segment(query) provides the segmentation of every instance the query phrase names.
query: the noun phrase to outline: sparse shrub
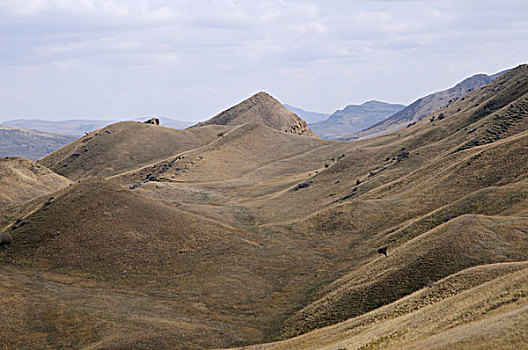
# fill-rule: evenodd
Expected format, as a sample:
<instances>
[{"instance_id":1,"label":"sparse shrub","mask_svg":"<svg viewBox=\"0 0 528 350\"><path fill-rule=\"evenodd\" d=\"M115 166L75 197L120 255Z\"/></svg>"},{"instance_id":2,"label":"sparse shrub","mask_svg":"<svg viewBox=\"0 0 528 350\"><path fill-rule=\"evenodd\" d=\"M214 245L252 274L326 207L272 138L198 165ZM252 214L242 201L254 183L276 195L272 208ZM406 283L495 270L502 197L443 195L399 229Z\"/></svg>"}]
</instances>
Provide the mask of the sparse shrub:
<instances>
[{"instance_id":1,"label":"sparse shrub","mask_svg":"<svg viewBox=\"0 0 528 350\"><path fill-rule=\"evenodd\" d=\"M441 120L445 118L445 115L442 113L441 112L438 116L438 120Z\"/></svg>"},{"instance_id":2,"label":"sparse shrub","mask_svg":"<svg viewBox=\"0 0 528 350\"><path fill-rule=\"evenodd\" d=\"M221 132L217 134L218 137L223 138L224 137L224 133L222 132Z\"/></svg>"},{"instance_id":3,"label":"sparse shrub","mask_svg":"<svg viewBox=\"0 0 528 350\"><path fill-rule=\"evenodd\" d=\"M357 179L356 182L356 186L360 184L361 184L361 180L359 179Z\"/></svg>"},{"instance_id":4,"label":"sparse shrub","mask_svg":"<svg viewBox=\"0 0 528 350\"><path fill-rule=\"evenodd\" d=\"M434 286L434 281L429 280L426 284L427 287L430 288Z\"/></svg>"},{"instance_id":5,"label":"sparse shrub","mask_svg":"<svg viewBox=\"0 0 528 350\"><path fill-rule=\"evenodd\" d=\"M297 185L293 188L294 191L298 191L299 189L306 188L310 186L310 182L305 182L301 183Z\"/></svg>"},{"instance_id":6,"label":"sparse shrub","mask_svg":"<svg viewBox=\"0 0 528 350\"><path fill-rule=\"evenodd\" d=\"M25 219L21 218L17 218L15 222L11 227L11 230L13 230L19 227L23 226L29 222Z\"/></svg>"},{"instance_id":7,"label":"sparse shrub","mask_svg":"<svg viewBox=\"0 0 528 350\"><path fill-rule=\"evenodd\" d=\"M9 245L11 243L11 239L10 235L6 232L5 232L0 235L0 246Z\"/></svg>"},{"instance_id":8,"label":"sparse shrub","mask_svg":"<svg viewBox=\"0 0 528 350\"><path fill-rule=\"evenodd\" d=\"M327 164L326 162L324 166L326 167L324 168L326 168L330 167L329 166L328 162Z\"/></svg>"},{"instance_id":9,"label":"sparse shrub","mask_svg":"<svg viewBox=\"0 0 528 350\"><path fill-rule=\"evenodd\" d=\"M399 155L398 153L397 160L399 161L404 159L408 157L410 153L408 151L402 150L402 151Z\"/></svg>"}]
</instances>

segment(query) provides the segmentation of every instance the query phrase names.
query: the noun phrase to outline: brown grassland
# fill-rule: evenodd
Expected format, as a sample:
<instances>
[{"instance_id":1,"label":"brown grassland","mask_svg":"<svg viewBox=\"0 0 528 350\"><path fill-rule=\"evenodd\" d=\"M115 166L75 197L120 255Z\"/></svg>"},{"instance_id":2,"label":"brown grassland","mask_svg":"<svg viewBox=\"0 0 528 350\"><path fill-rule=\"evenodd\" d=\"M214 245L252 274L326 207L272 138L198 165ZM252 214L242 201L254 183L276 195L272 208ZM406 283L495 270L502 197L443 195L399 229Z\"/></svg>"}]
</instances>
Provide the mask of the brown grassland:
<instances>
[{"instance_id":1,"label":"brown grassland","mask_svg":"<svg viewBox=\"0 0 528 350\"><path fill-rule=\"evenodd\" d=\"M5 349L60 348L105 349L190 349L242 347L256 349L528 348L528 66L522 65L428 116L415 125L375 139L346 142L323 140L272 128L250 118L239 124L196 126L182 131L134 122L117 123L91 133L40 160L39 164L7 159L21 169L1 183L0 222L11 242L0 247L0 343ZM20 184L19 197L8 193L13 184ZM258 105L244 104L243 109L261 110L265 107ZM376 253L379 247L388 247L388 257ZM25 223L11 225L20 217Z\"/></svg>"}]
</instances>

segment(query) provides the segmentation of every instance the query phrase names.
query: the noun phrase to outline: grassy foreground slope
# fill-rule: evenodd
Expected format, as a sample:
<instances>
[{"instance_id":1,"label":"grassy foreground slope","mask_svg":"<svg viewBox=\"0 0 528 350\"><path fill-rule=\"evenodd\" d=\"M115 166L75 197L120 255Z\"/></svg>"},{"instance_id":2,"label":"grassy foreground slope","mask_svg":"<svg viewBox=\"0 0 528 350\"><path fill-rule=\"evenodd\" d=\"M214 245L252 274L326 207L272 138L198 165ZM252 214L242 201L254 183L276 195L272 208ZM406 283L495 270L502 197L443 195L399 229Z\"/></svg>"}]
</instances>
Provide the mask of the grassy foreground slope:
<instances>
[{"instance_id":1,"label":"grassy foreground slope","mask_svg":"<svg viewBox=\"0 0 528 350\"><path fill-rule=\"evenodd\" d=\"M395 302L338 324L316 330L301 336L279 342L243 348L244 349L329 349L436 349L487 349L500 348L519 349L528 346L528 296L526 292L528 285L528 264L525 262L484 265L463 270L438 281Z\"/></svg>"}]
</instances>

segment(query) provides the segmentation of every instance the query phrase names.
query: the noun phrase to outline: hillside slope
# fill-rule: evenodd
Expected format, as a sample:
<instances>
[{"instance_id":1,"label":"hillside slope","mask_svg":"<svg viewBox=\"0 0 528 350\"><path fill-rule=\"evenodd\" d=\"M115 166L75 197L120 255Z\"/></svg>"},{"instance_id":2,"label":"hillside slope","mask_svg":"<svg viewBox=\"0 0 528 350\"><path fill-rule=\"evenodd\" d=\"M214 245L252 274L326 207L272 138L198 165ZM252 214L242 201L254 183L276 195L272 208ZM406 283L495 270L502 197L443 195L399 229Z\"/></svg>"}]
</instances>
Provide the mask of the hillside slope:
<instances>
[{"instance_id":1,"label":"hillside slope","mask_svg":"<svg viewBox=\"0 0 528 350\"><path fill-rule=\"evenodd\" d=\"M291 349L308 348L430 347L469 346L471 341L498 348L523 345L526 314L526 268L528 240L528 65L522 65L433 113L409 127L381 137L351 142L324 140L287 133L256 122L233 125L211 125L180 131L136 123L117 123L53 154L47 160L56 165L66 159L71 178L82 180L53 194L50 202L15 207L17 214L28 221L22 227L8 228L12 243L0 247L0 315L10 315L0 319L2 342L18 347L163 348L194 349L245 346L299 336L285 341L255 346ZM83 155L74 155L85 144L91 145ZM386 246L387 257L377 252Z\"/></svg>"},{"instance_id":2,"label":"hillside slope","mask_svg":"<svg viewBox=\"0 0 528 350\"><path fill-rule=\"evenodd\" d=\"M277 100L265 92L260 92L238 104L222 112L208 120L197 124L193 127L211 125L239 125L247 123L259 123L278 130L294 134L312 137L317 137L310 129L305 121L287 109Z\"/></svg>"},{"instance_id":3,"label":"hillside slope","mask_svg":"<svg viewBox=\"0 0 528 350\"><path fill-rule=\"evenodd\" d=\"M30 200L31 199L55 192L69 185L71 182L67 179L53 172L47 168L35 162L22 158L8 157L0 158L0 204L2 207L2 211L9 205Z\"/></svg>"},{"instance_id":4,"label":"hillside slope","mask_svg":"<svg viewBox=\"0 0 528 350\"><path fill-rule=\"evenodd\" d=\"M483 74L478 74L466 79L449 89L431 94L419 99L386 120L380 122L362 131L354 133L343 137L343 140L350 140L364 138L370 138L387 134L399 130L424 118L430 113L443 107L462 97L473 90L489 83L506 72L505 71L490 76Z\"/></svg>"},{"instance_id":5,"label":"hillside slope","mask_svg":"<svg viewBox=\"0 0 528 350\"><path fill-rule=\"evenodd\" d=\"M470 268L449 276L391 304L333 326L313 331L302 336L279 342L243 348L244 349L276 350L301 349L359 349L372 348L395 349L443 349L506 348L519 349L527 346L528 299L525 291L528 286L528 264L524 262L486 265Z\"/></svg>"},{"instance_id":6,"label":"hillside slope","mask_svg":"<svg viewBox=\"0 0 528 350\"><path fill-rule=\"evenodd\" d=\"M160 160L188 149L195 148L219 138L218 134L229 129L221 125L185 130L176 130L154 125L137 122L120 122L92 132L79 139L67 146L43 158L39 162L65 177L76 180L96 175L101 176L107 176L148 164L155 161Z\"/></svg>"}]
</instances>

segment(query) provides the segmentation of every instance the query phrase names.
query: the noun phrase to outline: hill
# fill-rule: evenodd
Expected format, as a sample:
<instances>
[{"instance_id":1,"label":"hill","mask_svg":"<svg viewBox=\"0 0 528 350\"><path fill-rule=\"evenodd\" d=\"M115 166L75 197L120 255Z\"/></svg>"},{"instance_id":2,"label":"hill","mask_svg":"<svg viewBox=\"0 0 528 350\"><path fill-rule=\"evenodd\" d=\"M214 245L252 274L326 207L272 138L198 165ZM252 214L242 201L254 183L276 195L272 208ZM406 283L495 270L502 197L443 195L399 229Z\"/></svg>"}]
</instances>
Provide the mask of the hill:
<instances>
[{"instance_id":1,"label":"hill","mask_svg":"<svg viewBox=\"0 0 528 350\"><path fill-rule=\"evenodd\" d=\"M307 111L297 107L292 106L288 104L284 104L285 107L292 112L301 118L309 124L316 123L322 121L326 119L330 116L330 114L317 112Z\"/></svg>"},{"instance_id":2,"label":"hill","mask_svg":"<svg viewBox=\"0 0 528 350\"><path fill-rule=\"evenodd\" d=\"M311 129L320 137L328 139L334 139L363 130L386 119L396 113L402 110L406 106L397 104L390 104L383 102L372 100L359 105L348 105L342 110L338 110L331 115L325 120L310 125Z\"/></svg>"},{"instance_id":3,"label":"hill","mask_svg":"<svg viewBox=\"0 0 528 350\"><path fill-rule=\"evenodd\" d=\"M246 123L259 123L275 129L294 134L312 137L317 137L309 128L305 121L287 109L277 100L265 92L260 92L232 107L222 112L208 120L197 124L193 127L211 125L240 125Z\"/></svg>"},{"instance_id":4,"label":"hill","mask_svg":"<svg viewBox=\"0 0 528 350\"><path fill-rule=\"evenodd\" d=\"M504 71L493 75L479 74L473 76L466 79L449 89L431 94L419 99L386 120L381 121L364 130L343 137L343 140L351 140L361 138L369 138L387 134L399 130L424 118L430 113L443 107L461 98L476 88L480 87L489 83L506 72Z\"/></svg>"},{"instance_id":5,"label":"hill","mask_svg":"<svg viewBox=\"0 0 528 350\"><path fill-rule=\"evenodd\" d=\"M69 185L70 181L35 162L26 159L13 157L4 157L0 159L0 204L4 207L15 203L22 202L44 195L55 192Z\"/></svg>"},{"instance_id":6,"label":"hill","mask_svg":"<svg viewBox=\"0 0 528 350\"><path fill-rule=\"evenodd\" d=\"M521 65L397 133L348 143L294 135L255 122L236 125L213 125L176 130L132 122L115 124L86 136L86 163L77 160L83 143L68 146L45 159L54 166L68 158L69 178L82 180L53 194L54 199L31 207L17 206L17 211L28 223L8 230L11 242L0 247L0 315L1 341L11 347L172 348L192 349L246 346L289 349L307 348L444 347L480 344L514 348L525 341L528 226L528 65ZM377 253L386 246L387 256Z\"/></svg>"},{"instance_id":7,"label":"hill","mask_svg":"<svg viewBox=\"0 0 528 350\"><path fill-rule=\"evenodd\" d=\"M195 148L219 138L219 134L227 130L227 127L219 126L213 126L184 130L176 130L154 125L137 122L120 122L92 132L86 135L65 147L43 158L39 162L58 173L73 180L77 180L95 175L108 176L139 167L168 157L189 149Z\"/></svg>"},{"instance_id":8,"label":"hill","mask_svg":"<svg viewBox=\"0 0 528 350\"><path fill-rule=\"evenodd\" d=\"M27 158L32 160L36 160L62 147L75 140L75 137L40 132L38 131L5 126L0 126L0 157L6 157L6 156Z\"/></svg>"}]
</instances>

